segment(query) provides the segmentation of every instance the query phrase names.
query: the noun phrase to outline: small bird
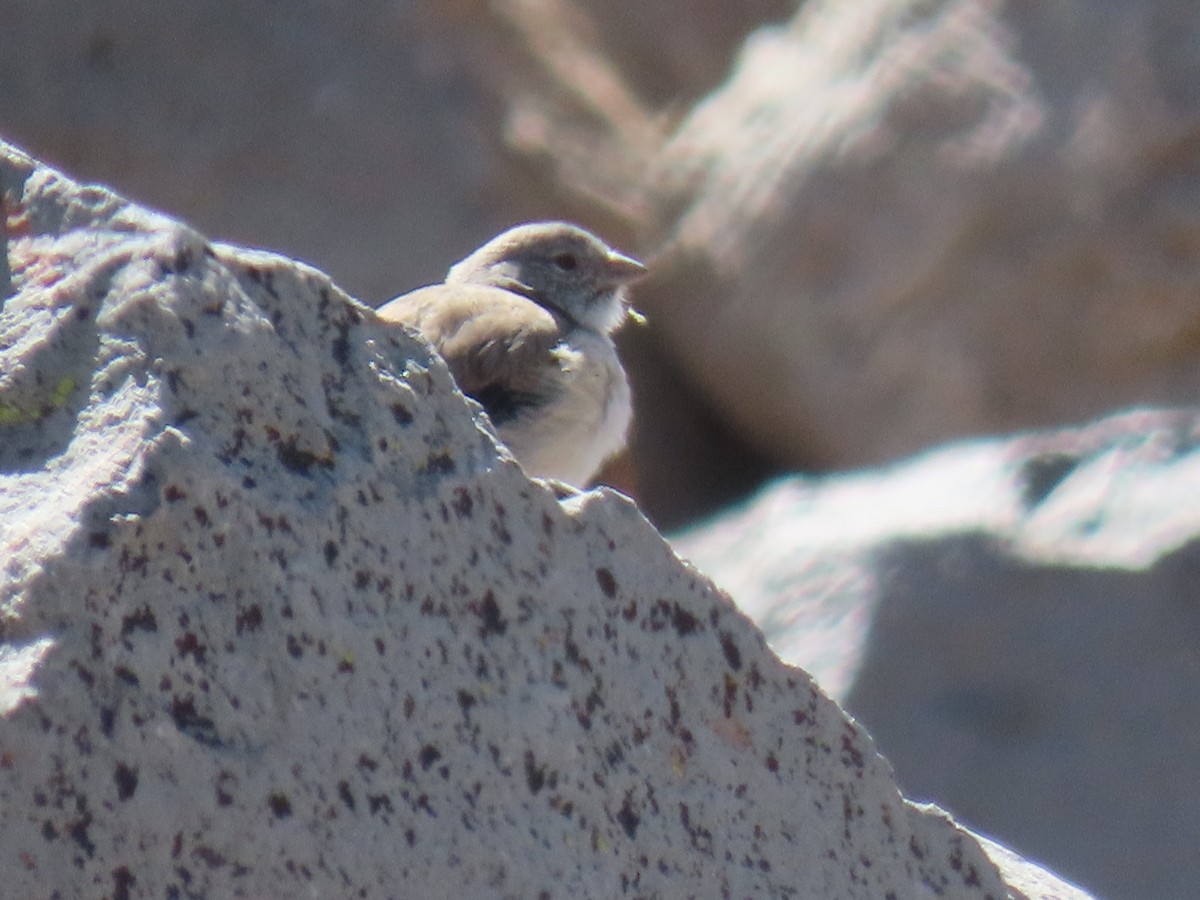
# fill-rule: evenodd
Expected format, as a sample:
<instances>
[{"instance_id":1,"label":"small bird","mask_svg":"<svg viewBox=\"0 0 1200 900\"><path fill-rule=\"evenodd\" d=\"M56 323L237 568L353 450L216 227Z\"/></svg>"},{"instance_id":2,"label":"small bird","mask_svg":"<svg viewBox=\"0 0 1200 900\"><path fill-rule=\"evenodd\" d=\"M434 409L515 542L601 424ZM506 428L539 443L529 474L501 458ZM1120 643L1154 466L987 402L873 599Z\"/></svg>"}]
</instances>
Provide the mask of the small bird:
<instances>
[{"instance_id":1,"label":"small bird","mask_svg":"<svg viewBox=\"0 0 1200 900\"><path fill-rule=\"evenodd\" d=\"M628 318L644 321L627 303L627 285L646 273L645 267L576 225L560 222L543 222L517 226L505 231L450 268L444 282L397 297L376 310L381 318L413 327L431 342L447 363L460 389L482 405L501 437L529 476L585 487L604 461L623 448L632 414L630 388L610 335Z\"/></svg>"}]
</instances>

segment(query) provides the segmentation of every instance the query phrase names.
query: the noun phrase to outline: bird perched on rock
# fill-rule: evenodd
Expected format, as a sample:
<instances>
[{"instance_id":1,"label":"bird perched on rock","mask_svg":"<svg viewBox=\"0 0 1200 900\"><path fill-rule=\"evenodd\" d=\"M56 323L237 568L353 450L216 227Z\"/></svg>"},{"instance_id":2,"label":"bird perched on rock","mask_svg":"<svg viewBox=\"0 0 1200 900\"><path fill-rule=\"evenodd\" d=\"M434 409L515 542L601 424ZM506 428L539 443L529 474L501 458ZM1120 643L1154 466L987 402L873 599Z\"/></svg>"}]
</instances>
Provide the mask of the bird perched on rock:
<instances>
[{"instance_id":1,"label":"bird perched on rock","mask_svg":"<svg viewBox=\"0 0 1200 900\"><path fill-rule=\"evenodd\" d=\"M627 303L626 286L646 272L644 265L614 250L588 231L565 222L524 224L505 231L450 268L444 283L425 287L391 300L377 311L383 319L415 327L435 347L447 363L460 389L483 406L501 437L529 475L585 486L605 460L623 448L632 413L630 389L610 335L628 318L641 319Z\"/></svg>"}]
</instances>

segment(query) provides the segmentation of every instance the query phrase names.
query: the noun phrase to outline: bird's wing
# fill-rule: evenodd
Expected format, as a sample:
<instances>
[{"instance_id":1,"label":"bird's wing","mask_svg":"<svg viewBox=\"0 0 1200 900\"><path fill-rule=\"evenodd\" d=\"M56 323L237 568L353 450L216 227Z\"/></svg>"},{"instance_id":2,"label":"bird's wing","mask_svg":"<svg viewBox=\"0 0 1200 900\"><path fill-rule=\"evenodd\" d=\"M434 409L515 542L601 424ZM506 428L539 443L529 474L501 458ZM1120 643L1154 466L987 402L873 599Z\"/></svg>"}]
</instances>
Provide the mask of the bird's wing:
<instances>
[{"instance_id":1,"label":"bird's wing","mask_svg":"<svg viewBox=\"0 0 1200 900\"><path fill-rule=\"evenodd\" d=\"M547 310L520 296L498 288L470 285L433 285L396 298L376 310L382 319L412 326L433 344L447 363L460 389L479 402L498 426L531 407L544 404L555 398L562 359L556 350L563 337L559 323Z\"/></svg>"}]
</instances>

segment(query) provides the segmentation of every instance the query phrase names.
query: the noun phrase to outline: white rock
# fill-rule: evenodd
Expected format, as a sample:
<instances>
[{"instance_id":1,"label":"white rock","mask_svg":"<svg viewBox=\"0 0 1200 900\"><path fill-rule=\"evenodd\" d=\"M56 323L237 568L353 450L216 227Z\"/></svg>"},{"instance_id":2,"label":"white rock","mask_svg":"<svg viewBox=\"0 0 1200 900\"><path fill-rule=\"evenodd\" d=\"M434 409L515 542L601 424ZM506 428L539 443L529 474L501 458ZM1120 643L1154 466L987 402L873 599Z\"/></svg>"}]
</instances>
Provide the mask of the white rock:
<instances>
[{"instance_id":1,"label":"white rock","mask_svg":"<svg viewBox=\"0 0 1200 900\"><path fill-rule=\"evenodd\" d=\"M676 359L734 430L785 464L805 470L879 464L956 437L1076 422L1136 403L1192 403L1200 388L1192 347L1200 279L1196 233L1200 163L1194 132L1200 109L1197 3L1181 0L1123 3L1117 15L1099 15L1088 0L1019 4L964 0L809 0L789 22L761 28L748 39L726 82L684 117L649 178L664 252L655 262L655 285L638 296Z\"/></svg>"},{"instance_id":2,"label":"white rock","mask_svg":"<svg viewBox=\"0 0 1200 900\"><path fill-rule=\"evenodd\" d=\"M7 149L0 163L7 226L0 359L4 675L9 707L0 720L0 880L7 896L216 897L1017 897L1029 873L1004 876L981 844L938 812L906 803L870 739L799 671L782 664L731 601L678 559L628 501L603 491L564 504L523 477L423 343L383 325L316 271L279 257L210 245L189 229L68 181ZM1048 876L1035 897L1084 896Z\"/></svg>"},{"instance_id":3,"label":"white rock","mask_svg":"<svg viewBox=\"0 0 1200 900\"><path fill-rule=\"evenodd\" d=\"M1200 610L1191 599L1200 555L1200 418L1195 411L1140 410L1116 415L1083 428L968 442L945 447L885 468L825 478L782 478L752 501L674 539L675 545L735 596L784 660L803 667L874 736L906 792L942 804L974 828L995 836L1107 897L1160 898L1189 897L1200 877L1198 806L1200 695Z\"/></svg>"}]
</instances>

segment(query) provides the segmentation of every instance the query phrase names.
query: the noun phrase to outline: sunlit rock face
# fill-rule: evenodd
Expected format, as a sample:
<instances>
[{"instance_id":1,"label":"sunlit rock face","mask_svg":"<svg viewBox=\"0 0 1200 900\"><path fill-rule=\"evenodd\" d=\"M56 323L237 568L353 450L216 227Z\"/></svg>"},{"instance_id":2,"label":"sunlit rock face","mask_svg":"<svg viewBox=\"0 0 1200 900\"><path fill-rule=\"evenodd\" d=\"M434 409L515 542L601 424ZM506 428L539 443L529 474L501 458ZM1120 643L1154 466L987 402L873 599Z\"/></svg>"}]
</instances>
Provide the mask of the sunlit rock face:
<instances>
[{"instance_id":1,"label":"sunlit rock face","mask_svg":"<svg viewBox=\"0 0 1200 900\"><path fill-rule=\"evenodd\" d=\"M316 271L281 257L210 244L188 228L71 181L6 147L0 159L4 222L0 275L0 553L4 559L0 659L0 873L11 896L488 897L739 896L954 897L1073 896L1070 888L960 829L939 811L905 802L869 738L803 672L780 662L729 598L677 557L628 501L608 491L564 498L526 479L424 343L382 323Z\"/></svg>"}]
</instances>

